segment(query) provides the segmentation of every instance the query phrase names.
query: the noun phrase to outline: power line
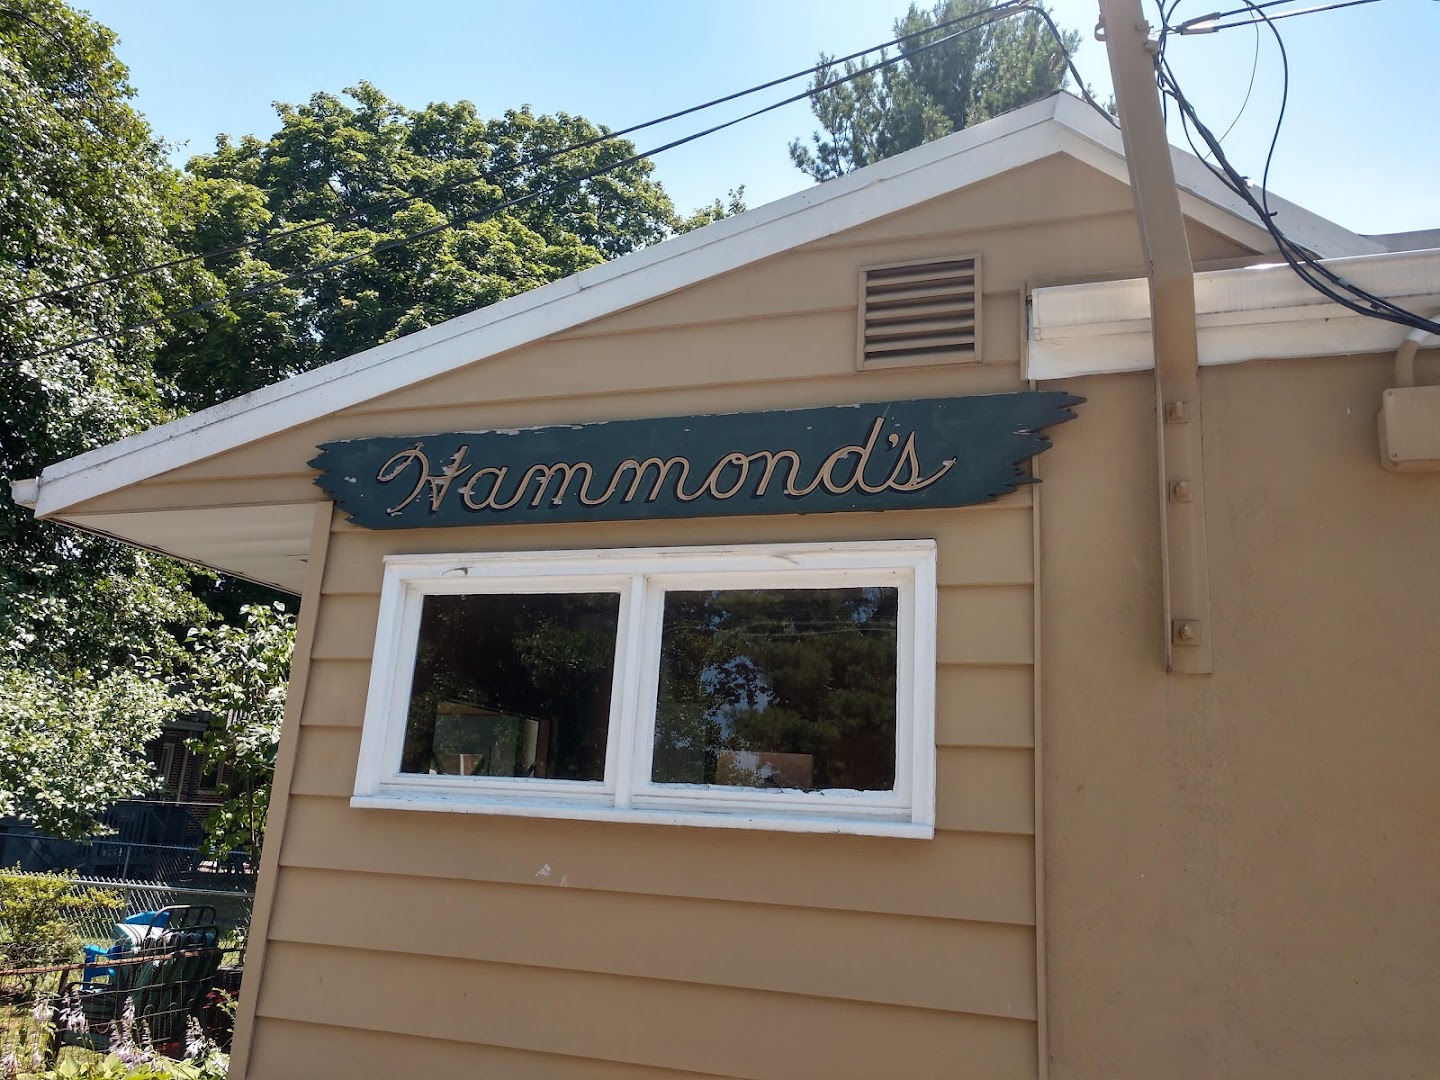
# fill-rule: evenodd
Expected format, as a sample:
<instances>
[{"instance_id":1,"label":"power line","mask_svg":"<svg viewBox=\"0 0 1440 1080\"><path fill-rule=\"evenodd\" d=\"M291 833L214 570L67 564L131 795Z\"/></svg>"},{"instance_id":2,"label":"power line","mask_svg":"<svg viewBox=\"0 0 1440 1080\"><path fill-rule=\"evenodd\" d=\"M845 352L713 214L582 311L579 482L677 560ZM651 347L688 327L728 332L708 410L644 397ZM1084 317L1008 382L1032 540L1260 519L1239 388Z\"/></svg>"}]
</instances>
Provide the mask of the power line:
<instances>
[{"instance_id":1,"label":"power line","mask_svg":"<svg viewBox=\"0 0 1440 1080\"><path fill-rule=\"evenodd\" d=\"M1260 51L1260 30L1258 22L1254 22L1254 47L1252 59L1252 67L1243 100L1235 116L1225 130L1219 137L1219 142L1223 143L1242 118L1251 100L1258 72Z\"/></svg>"},{"instance_id":2,"label":"power line","mask_svg":"<svg viewBox=\"0 0 1440 1080\"><path fill-rule=\"evenodd\" d=\"M201 313L227 303L243 299L392 250L470 222L484 222L505 211L606 174L818 94L859 77L949 43L1010 16L1026 12L1042 15L1053 34L1073 73L1074 64L1052 19L1031 0L1014 0L962 18L984 18L982 22L850 72L838 78L718 124L578 176L566 178L549 187L521 195L480 211L461 215L411 234L376 244L367 249L233 291L207 301L164 312L159 316L31 354L32 360L155 327L176 318ZM936 32L934 27L904 37L908 39ZM1110 118L1086 92L1085 97L1098 111ZM822 70L842 61L835 60L820 66ZM744 91L721 100L730 100L749 92ZM188 257L190 262L205 256ZM877 51L872 49L854 55Z\"/></svg>"},{"instance_id":3,"label":"power line","mask_svg":"<svg viewBox=\"0 0 1440 1080\"><path fill-rule=\"evenodd\" d=\"M1217 21L1231 15L1247 13L1248 8L1239 8L1228 11L1200 16L1186 21L1172 31L1178 34L1185 35L1216 32L1225 29L1242 26L1258 26L1262 19L1273 21L1292 17L1336 10L1378 2L1378 0L1350 0L1307 8L1290 10L1276 13L1267 17L1262 14L1261 10L1289 0L1270 0L1269 3L1256 5L1253 14L1261 14L1261 20L1254 18L1226 23Z\"/></svg>"},{"instance_id":4,"label":"power line","mask_svg":"<svg viewBox=\"0 0 1440 1080\"><path fill-rule=\"evenodd\" d=\"M983 19L987 22L1000 11L1027 9L1035 11L1046 18L1059 42L1059 31L1042 8L1031 6L1036 0L1007 0L990 8L949 19L922 30L899 36L882 44L817 64L812 67L612 132L606 132L514 164L514 171L541 166L567 154L586 149L724 104L803 77L811 76L875 52L966 22ZM343 225L375 215L388 213L418 201L425 200L489 180L486 175L442 184L427 190L365 206L349 213L289 227L207 252L184 256L97 279L21 297L0 306L17 306L28 302L52 300L81 291L123 281L204 260L222 257L265 246L275 241L326 226ZM1071 61L1070 70L1079 83L1079 77Z\"/></svg>"},{"instance_id":5,"label":"power line","mask_svg":"<svg viewBox=\"0 0 1440 1080\"><path fill-rule=\"evenodd\" d=\"M1279 48L1282 64L1282 91L1280 108L1265 160L1259 199L1255 196L1248 181L1228 160L1219 141L1201 119L1179 86L1165 54L1165 35L1173 28L1163 27L1156 59L1158 81L1161 88L1180 107L1183 131L1199 157L1190 129L1208 146L1216 164L1201 160L1221 182L1249 205L1271 236L1282 258L1305 283L1332 301L1359 314L1440 335L1440 322L1425 318L1347 281L1317 259L1314 254L1292 241L1277 224L1275 212L1270 209L1268 178L1288 102L1289 62L1282 36L1262 9L1266 6L1245 1L1249 11L1270 30Z\"/></svg>"}]
</instances>

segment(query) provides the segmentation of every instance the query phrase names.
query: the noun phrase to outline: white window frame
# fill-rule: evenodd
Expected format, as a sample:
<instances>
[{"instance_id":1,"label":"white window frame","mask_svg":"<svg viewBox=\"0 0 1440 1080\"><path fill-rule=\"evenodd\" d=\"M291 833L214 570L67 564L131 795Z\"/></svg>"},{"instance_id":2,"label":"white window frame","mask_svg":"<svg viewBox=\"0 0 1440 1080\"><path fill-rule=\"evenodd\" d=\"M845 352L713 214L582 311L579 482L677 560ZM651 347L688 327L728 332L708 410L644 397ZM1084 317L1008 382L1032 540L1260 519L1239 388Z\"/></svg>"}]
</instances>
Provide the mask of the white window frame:
<instances>
[{"instance_id":1,"label":"white window frame","mask_svg":"<svg viewBox=\"0 0 1440 1080\"><path fill-rule=\"evenodd\" d=\"M352 806L697 826L929 838L934 834L936 551L933 539L872 542L409 555L386 556L376 637ZM892 791L752 789L707 785L657 784L650 782L665 592L677 590L853 587L882 586L897 588L896 781ZM423 602L435 594L615 592L621 597L603 781L409 774L399 771Z\"/></svg>"}]
</instances>

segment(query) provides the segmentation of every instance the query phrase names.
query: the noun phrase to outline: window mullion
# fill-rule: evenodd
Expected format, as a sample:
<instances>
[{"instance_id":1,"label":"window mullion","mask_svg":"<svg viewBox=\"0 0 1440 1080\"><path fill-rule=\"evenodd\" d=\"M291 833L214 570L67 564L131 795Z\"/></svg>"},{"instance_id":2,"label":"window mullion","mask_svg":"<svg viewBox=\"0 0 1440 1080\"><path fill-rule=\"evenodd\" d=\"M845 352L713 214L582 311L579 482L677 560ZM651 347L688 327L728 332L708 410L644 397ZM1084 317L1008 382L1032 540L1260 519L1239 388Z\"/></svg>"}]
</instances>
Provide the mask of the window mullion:
<instances>
[{"instance_id":1,"label":"window mullion","mask_svg":"<svg viewBox=\"0 0 1440 1080\"><path fill-rule=\"evenodd\" d=\"M617 715L612 717L611 739L615 748L616 759L614 799L616 808L630 808L636 765L636 727L646 657L649 651L646 647L646 627L649 623L646 578L642 575L634 575L629 582L626 595L627 613L621 637L617 643L616 676L621 682L620 706Z\"/></svg>"}]
</instances>

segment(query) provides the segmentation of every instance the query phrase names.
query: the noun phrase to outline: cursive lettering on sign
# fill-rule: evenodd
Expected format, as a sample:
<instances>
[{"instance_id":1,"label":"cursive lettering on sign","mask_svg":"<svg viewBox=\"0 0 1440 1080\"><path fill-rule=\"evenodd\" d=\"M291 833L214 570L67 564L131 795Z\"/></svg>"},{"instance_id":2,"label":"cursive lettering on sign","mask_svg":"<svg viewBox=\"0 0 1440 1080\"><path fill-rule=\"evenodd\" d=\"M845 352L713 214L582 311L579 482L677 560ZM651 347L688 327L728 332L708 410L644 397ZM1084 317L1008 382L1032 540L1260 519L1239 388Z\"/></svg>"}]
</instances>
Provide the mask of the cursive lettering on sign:
<instances>
[{"instance_id":1,"label":"cursive lettering on sign","mask_svg":"<svg viewBox=\"0 0 1440 1080\"><path fill-rule=\"evenodd\" d=\"M785 463L789 469L782 489L787 496L800 499L820 489L832 495L845 495L857 488L866 494L921 491L942 479L956 464L956 457L946 458L933 473L924 476L917 452L915 431L908 434L886 478L874 484L866 476L886 418L877 416L864 443L840 446L826 457L807 484L796 485L796 476L804 469L801 455L793 450L730 451L719 457L693 491L685 489L694 467L687 456L624 458L613 470L603 491L597 498L590 493L597 471L590 461L538 463L528 466L507 496L503 493L511 468L486 465L478 469L465 461L471 446L462 444L438 473L433 471L422 440L392 455L374 474L378 484L410 483L405 497L385 509L389 516L398 515L428 489L430 511L440 512L455 481L468 472L470 477L458 487L459 497L467 511L509 511L530 495L529 507L562 506L578 475L575 496L583 507L603 506L625 487L619 501L629 504L644 492L646 481L650 482L644 501L651 504L667 493L683 504L706 496L724 502L751 488L751 462L765 465L750 493L763 496L768 490L778 465ZM901 436L892 432L885 441L891 450L901 445Z\"/></svg>"},{"instance_id":2,"label":"cursive lettering on sign","mask_svg":"<svg viewBox=\"0 0 1440 1080\"><path fill-rule=\"evenodd\" d=\"M1043 430L1072 419L1080 399L1056 390L735 414L666 417L516 429L363 438L324 444L313 464L321 471L316 481L357 525L380 529L538 522L579 522L948 507L989 501L1034 481L1023 463L1051 445Z\"/></svg>"}]
</instances>

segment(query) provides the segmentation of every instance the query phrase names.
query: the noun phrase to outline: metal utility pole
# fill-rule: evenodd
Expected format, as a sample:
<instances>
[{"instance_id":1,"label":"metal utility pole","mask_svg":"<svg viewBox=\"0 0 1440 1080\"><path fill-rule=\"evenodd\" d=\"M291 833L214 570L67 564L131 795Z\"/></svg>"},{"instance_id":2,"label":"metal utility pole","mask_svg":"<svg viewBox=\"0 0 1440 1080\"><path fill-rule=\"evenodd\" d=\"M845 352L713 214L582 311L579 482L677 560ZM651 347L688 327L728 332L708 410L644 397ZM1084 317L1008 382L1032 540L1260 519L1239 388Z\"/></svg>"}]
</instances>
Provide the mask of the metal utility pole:
<instances>
[{"instance_id":1,"label":"metal utility pole","mask_svg":"<svg viewBox=\"0 0 1440 1080\"><path fill-rule=\"evenodd\" d=\"M1155 76L1155 46L1139 0L1099 0L1100 22L1096 34L1107 46L1139 231L1149 279L1154 353L1166 671L1189 674L1208 674L1213 672L1211 619L1205 525L1201 411L1193 270Z\"/></svg>"}]
</instances>

